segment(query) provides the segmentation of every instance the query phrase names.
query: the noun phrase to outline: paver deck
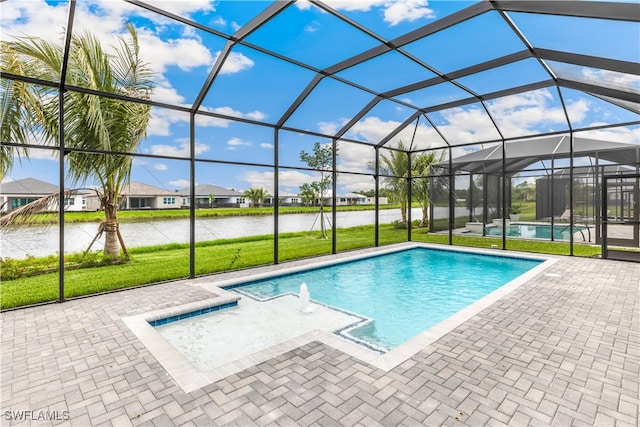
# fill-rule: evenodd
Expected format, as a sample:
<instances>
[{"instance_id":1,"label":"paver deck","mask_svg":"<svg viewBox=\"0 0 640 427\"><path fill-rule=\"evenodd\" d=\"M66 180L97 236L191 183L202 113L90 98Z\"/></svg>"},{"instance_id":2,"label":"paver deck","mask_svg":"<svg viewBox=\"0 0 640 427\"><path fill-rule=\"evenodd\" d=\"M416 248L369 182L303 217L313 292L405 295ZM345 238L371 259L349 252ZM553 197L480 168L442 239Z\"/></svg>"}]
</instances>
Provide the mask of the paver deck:
<instances>
[{"instance_id":1,"label":"paver deck","mask_svg":"<svg viewBox=\"0 0 640 427\"><path fill-rule=\"evenodd\" d=\"M211 293L189 281L170 283L2 313L0 414L2 425L31 424L29 420L50 416L56 419L39 424L72 425L364 425L434 425L637 426L639 422L640 346L640 264L590 259L564 258L387 373L324 344L315 341L191 392L184 392L125 324L121 318L211 298ZM237 272L207 278L211 280L245 273Z\"/></svg>"}]
</instances>

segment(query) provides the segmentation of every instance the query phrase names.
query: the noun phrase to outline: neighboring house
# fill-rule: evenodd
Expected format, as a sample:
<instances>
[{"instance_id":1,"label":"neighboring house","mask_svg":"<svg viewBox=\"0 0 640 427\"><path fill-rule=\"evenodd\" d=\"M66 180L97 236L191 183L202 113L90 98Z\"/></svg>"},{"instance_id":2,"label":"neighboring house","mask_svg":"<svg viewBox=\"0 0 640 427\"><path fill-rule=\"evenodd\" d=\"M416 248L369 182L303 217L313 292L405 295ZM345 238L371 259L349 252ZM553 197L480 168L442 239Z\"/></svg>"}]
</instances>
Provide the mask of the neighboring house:
<instances>
[{"instance_id":1,"label":"neighboring house","mask_svg":"<svg viewBox=\"0 0 640 427\"><path fill-rule=\"evenodd\" d=\"M365 202L364 204L369 205L374 205L375 203L375 197L366 197ZM388 198L386 197L378 197L378 204L380 205L384 205L388 204Z\"/></svg>"},{"instance_id":2,"label":"neighboring house","mask_svg":"<svg viewBox=\"0 0 640 427\"><path fill-rule=\"evenodd\" d=\"M345 193L347 194L337 196L336 204L337 206L352 205L364 205L366 201L366 196L360 194L354 193Z\"/></svg>"},{"instance_id":3,"label":"neighboring house","mask_svg":"<svg viewBox=\"0 0 640 427\"><path fill-rule=\"evenodd\" d=\"M180 197L177 193L150 185L138 182L132 182L122 189L119 198L119 210L156 209L180 209ZM95 194L87 194L87 210L101 210L100 202Z\"/></svg>"},{"instance_id":4,"label":"neighboring house","mask_svg":"<svg viewBox=\"0 0 640 427\"><path fill-rule=\"evenodd\" d=\"M211 184L195 185L195 206L200 208L209 207L249 207L249 200L245 197L243 193L233 189L229 189ZM176 192L180 197L182 207L190 207L190 188L186 188Z\"/></svg>"},{"instance_id":5,"label":"neighboring house","mask_svg":"<svg viewBox=\"0 0 640 427\"><path fill-rule=\"evenodd\" d=\"M347 193L342 195L337 195L336 200L336 206L343 206L366 205L371 205L375 204L375 197L368 197L361 194L355 193ZM329 194L329 196L325 197L325 205L331 206L332 202L332 198ZM387 204L388 202L386 197L378 197L379 204Z\"/></svg>"},{"instance_id":6,"label":"neighboring house","mask_svg":"<svg viewBox=\"0 0 640 427\"><path fill-rule=\"evenodd\" d=\"M56 185L52 184L33 178L27 178L18 180L0 183L0 211L5 212L13 210L36 200L58 193L60 188ZM87 192L79 192L78 194L72 195L65 199L65 210L70 211L82 211L87 209L86 200ZM57 203L52 203L49 207L50 212L58 209Z\"/></svg>"},{"instance_id":7,"label":"neighboring house","mask_svg":"<svg viewBox=\"0 0 640 427\"><path fill-rule=\"evenodd\" d=\"M302 206L302 199L299 194L296 194L283 191L280 191L278 195L279 205L282 206ZM273 206L273 200L274 200L273 196L268 196L264 202L264 206Z\"/></svg>"}]
</instances>

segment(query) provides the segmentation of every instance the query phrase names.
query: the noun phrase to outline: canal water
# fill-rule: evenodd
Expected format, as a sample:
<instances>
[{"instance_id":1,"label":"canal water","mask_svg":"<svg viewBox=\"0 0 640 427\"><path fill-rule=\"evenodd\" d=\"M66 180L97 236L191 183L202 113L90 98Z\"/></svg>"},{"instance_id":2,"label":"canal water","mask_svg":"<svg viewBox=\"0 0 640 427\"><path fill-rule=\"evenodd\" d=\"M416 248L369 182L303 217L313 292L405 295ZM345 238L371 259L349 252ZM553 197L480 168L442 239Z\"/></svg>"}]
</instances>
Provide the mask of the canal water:
<instances>
[{"instance_id":1,"label":"canal water","mask_svg":"<svg viewBox=\"0 0 640 427\"><path fill-rule=\"evenodd\" d=\"M44 256L58 253L59 249L58 237L59 233L57 224L48 226L33 226L1 233L0 256L17 259L31 256ZM238 216L236 217L206 218L196 220L195 233L196 241L204 241L260 235L273 234L273 216ZM124 223L120 224L121 233L127 247L148 246L171 243L189 243L189 218L184 219L160 220L144 222ZM98 223L69 223L64 226L65 238L64 244L65 253L84 251L97 233ZM279 216L279 233L319 230L318 214L288 214ZM374 224L375 220L375 211L361 211L337 212L336 226L340 228ZM380 210L379 219L380 223L385 224L400 220L400 209ZM448 213L447 208L436 208L435 217L445 217ZM414 208L411 214L413 220L421 218L421 209ZM92 250L102 249L104 242L104 237L94 243ZM456 215L464 215L465 208L456 208ZM326 217L331 221L331 211Z\"/></svg>"}]
</instances>

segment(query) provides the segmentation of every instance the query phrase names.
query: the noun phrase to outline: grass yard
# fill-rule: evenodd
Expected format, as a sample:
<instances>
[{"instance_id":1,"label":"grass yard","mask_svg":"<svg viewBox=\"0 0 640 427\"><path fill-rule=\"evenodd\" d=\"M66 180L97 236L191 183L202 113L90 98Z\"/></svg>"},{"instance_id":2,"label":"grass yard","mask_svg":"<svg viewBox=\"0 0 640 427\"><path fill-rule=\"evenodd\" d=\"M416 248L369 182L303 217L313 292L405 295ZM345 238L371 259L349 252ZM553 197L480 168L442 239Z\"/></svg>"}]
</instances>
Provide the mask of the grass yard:
<instances>
[{"instance_id":1,"label":"grass yard","mask_svg":"<svg viewBox=\"0 0 640 427\"><path fill-rule=\"evenodd\" d=\"M69 298L159 282L189 277L189 244L172 244L159 246L135 248L130 249L131 261L122 264L101 266L94 262L89 268L70 268L65 270L65 298ZM197 276L272 264L274 260L274 245L272 236L268 235L197 243L195 249L195 269ZM44 259L37 258L24 262L48 272L40 275L0 281L0 294L1 308L5 309L58 299L59 277L57 270L57 256ZM280 234L278 250L280 262L317 256L332 253L332 239L319 239L319 233L300 232ZM374 246L374 226L360 226L337 230L337 248L338 252ZM528 252L565 255L569 255L569 245L565 243L508 239L507 249ZM391 224L379 226L379 244L384 245L406 241L407 230L396 228ZM501 238L454 236L453 241L454 245L488 248L495 244L501 247ZM425 229L412 229L412 240L419 242L448 244L448 234L429 234ZM574 245L574 254L578 256L591 257L599 254L600 248L586 245Z\"/></svg>"}]
</instances>

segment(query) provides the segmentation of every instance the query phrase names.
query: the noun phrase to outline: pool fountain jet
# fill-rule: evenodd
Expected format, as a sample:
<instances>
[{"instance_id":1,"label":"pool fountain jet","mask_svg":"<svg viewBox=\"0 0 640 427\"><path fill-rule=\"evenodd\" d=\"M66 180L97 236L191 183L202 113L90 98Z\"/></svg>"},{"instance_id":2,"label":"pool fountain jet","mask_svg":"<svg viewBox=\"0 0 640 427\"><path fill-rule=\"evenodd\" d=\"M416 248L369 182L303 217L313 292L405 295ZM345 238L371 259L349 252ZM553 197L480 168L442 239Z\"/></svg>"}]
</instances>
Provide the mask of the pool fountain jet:
<instances>
[{"instance_id":1,"label":"pool fountain jet","mask_svg":"<svg viewBox=\"0 0 640 427\"><path fill-rule=\"evenodd\" d=\"M310 295L305 282L300 285L299 300L300 298L300 311L304 313L310 313L314 310L310 302Z\"/></svg>"}]
</instances>

